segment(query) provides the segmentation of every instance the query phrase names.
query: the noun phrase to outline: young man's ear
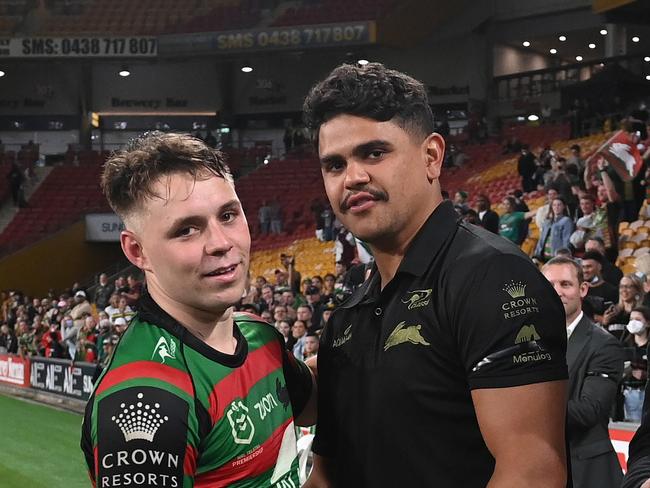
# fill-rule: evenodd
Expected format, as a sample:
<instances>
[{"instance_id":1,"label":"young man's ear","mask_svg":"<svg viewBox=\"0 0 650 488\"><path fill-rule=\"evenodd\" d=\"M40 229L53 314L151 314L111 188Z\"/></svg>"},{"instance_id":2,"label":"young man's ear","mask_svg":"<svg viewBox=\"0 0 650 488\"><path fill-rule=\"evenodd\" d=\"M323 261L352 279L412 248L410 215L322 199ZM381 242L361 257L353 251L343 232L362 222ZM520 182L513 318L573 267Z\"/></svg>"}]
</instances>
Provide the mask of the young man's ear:
<instances>
[{"instance_id":1,"label":"young man's ear","mask_svg":"<svg viewBox=\"0 0 650 488\"><path fill-rule=\"evenodd\" d=\"M424 150L426 153L427 176L430 182L439 179L445 151L445 142L442 136L434 132L429 135L425 140L423 144Z\"/></svg>"},{"instance_id":2,"label":"young man's ear","mask_svg":"<svg viewBox=\"0 0 650 488\"><path fill-rule=\"evenodd\" d=\"M121 246L126 257L132 264L141 269L146 269L147 261L138 237L132 230L125 230L121 232L120 237Z\"/></svg>"}]
</instances>

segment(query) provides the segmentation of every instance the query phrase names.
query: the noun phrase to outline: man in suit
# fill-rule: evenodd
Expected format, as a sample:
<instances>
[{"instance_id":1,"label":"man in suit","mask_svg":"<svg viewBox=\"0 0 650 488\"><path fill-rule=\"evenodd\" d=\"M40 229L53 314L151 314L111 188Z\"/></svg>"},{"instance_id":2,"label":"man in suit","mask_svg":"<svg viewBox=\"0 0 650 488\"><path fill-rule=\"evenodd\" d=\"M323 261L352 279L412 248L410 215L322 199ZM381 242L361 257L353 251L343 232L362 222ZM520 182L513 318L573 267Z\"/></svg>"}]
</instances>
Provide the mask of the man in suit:
<instances>
[{"instance_id":1,"label":"man in suit","mask_svg":"<svg viewBox=\"0 0 650 488\"><path fill-rule=\"evenodd\" d=\"M499 234L499 215L491 209L490 201L488 196L482 194L477 197L477 212L479 216L481 226L487 230L496 234Z\"/></svg>"},{"instance_id":2,"label":"man in suit","mask_svg":"<svg viewBox=\"0 0 650 488\"><path fill-rule=\"evenodd\" d=\"M567 415L567 434L570 448L572 477L575 488L619 488L623 476L621 468L609 437L608 428L609 414L615 399L618 384L622 377L624 358L623 348L613 336L590 321L582 312L582 300L587 294L588 286L584 279L581 266L571 258L557 257L548 262L541 270L557 292L565 308L568 339L567 350L567 360L569 371L569 389Z\"/></svg>"}]
</instances>

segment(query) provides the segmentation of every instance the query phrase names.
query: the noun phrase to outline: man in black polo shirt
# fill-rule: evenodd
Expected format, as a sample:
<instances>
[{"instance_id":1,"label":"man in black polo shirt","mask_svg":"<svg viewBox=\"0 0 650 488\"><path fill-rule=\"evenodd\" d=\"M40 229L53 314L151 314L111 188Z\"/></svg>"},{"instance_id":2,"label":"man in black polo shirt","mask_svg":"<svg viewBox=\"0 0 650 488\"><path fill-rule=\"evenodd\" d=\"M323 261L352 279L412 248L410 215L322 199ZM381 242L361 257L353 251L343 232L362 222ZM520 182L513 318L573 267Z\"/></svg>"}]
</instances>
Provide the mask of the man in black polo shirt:
<instances>
[{"instance_id":1,"label":"man in black polo shirt","mask_svg":"<svg viewBox=\"0 0 650 488\"><path fill-rule=\"evenodd\" d=\"M459 222L451 203L442 201L439 179L445 142L434 130L424 85L407 76L374 63L361 67L342 65L312 89L305 103L305 118L316 139L324 183L333 210L344 226L369 245L376 261L366 282L333 314L324 330L318 357L319 381L319 419L314 447L315 463L308 487L431 487L441 488L516 487L565 487L566 479L564 431L566 402L566 337L564 309L554 290L520 249L486 230Z\"/></svg>"}]
</instances>

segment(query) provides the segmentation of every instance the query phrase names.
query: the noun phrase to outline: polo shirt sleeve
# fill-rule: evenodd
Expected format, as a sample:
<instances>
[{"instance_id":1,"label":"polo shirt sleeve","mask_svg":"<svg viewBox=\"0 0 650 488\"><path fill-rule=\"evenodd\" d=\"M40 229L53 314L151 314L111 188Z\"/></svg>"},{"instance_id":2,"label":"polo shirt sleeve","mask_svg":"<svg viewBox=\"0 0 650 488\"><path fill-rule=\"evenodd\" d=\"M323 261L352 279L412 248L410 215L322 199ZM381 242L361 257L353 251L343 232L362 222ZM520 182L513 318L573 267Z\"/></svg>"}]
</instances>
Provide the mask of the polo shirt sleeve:
<instances>
[{"instance_id":1,"label":"polo shirt sleeve","mask_svg":"<svg viewBox=\"0 0 650 488\"><path fill-rule=\"evenodd\" d=\"M471 276L455 277L464 281L464 286L451 287L466 291L450 298L454 302L452 322L460 354L471 389L510 387L568 378L566 362L566 336L565 314L562 304L551 285L526 256L515 254L501 254L487 259L481 264L473 268Z\"/></svg>"},{"instance_id":2,"label":"polo shirt sleeve","mask_svg":"<svg viewBox=\"0 0 650 488\"><path fill-rule=\"evenodd\" d=\"M332 370L331 344L332 338L331 332L332 326L332 317L330 317L330 323L324 327L322 334L317 359L318 376L317 381L318 386L317 395L317 404L318 414L315 438L312 447L312 451L321 456L331 458L336 457L337 453L337 445L335 413L335 409L331 403L334 396L334 378Z\"/></svg>"}]
</instances>

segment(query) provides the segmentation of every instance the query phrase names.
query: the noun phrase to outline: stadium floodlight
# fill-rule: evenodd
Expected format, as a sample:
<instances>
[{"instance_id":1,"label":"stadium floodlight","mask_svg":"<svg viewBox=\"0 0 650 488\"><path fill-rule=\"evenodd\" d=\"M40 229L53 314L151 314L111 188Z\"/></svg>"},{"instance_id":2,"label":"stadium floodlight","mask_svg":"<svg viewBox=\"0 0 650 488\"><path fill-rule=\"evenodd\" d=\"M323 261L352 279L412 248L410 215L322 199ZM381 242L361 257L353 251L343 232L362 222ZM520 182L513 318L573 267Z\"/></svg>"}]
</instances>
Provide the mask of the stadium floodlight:
<instances>
[{"instance_id":1,"label":"stadium floodlight","mask_svg":"<svg viewBox=\"0 0 650 488\"><path fill-rule=\"evenodd\" d=\"M249 66L245 66L241 68L241 71L245 73L249 73L253 71L253 68Z\"/></svg>"},{"instance_id":2,"label":"stadium floodlight","mask_svg":"<svg viewBox=\"0 0 650 488\"><path fill-rule=\"evenodd\" d=\"M633 38L632 36L632 42L636 43L640 42L640 38L638 36L634 36Z\"/></svg>"},{"instance_id":3,"label":"stadium floodlight","mask_svg":"<svg viewBox=\"0 0 650 488\"><path fill-rule=\"evenodd\" d=\"M6 71L0 70L0 77L4 77L6 73L4 72Z\"/></svg>"},{"instance_id":4,"label":"stadium floodlight","mask_svg":"<svg viewBox=\"0 0 650 488\"><path fill-rule=\"evenodd\" d=\"M579 55L578 55L575 57L576 61L580 61L579 62L583 60L583 57Z\"/></svg>"},{"instance_id":5,"label":"stadium floodlight","mask_svg":"<svg viewBox=\"0 0 650 488\"><path fill-rule=\"evenodd\" d=\"M539 120L539 116L535 114L531 114L526 118L531 122L535 122Z\"/></svg>"},{"instance_id":6,"label":"stadium floodlight","mask_svg":"<svg viewBox=\"0 0 650 488\"><path fill-rule=\"evenodd\" d=\"M130 76L131 73L127 66L123 66L125 67L122 67L118 74L122 77L126 77Z\"/></svg>"},{"instance_id":7,"label":"stadium floodlight","mask_svg":"<svg viewBox=\"0 0 650 488\"><path fill-rule=\"evenodd\" d=\"M644 61L646 62L650 62L650 56L646 56L645 58L644 56Z\"/></svg>"},{"instance_id":8,"label":"stadium floodlight","mask_svg":"<svg viewBox=\"0 0 650 488\"><path fill-rule=\"evenodd\" d=\"M555 54L557 53L557 49L553 48L552 48L549 50L550 54Z\"/></svg>"},{"instance_id":9,"label":"stadium floodlight","mask_svg":"<svg viewBox=\"0 0 650 488\"><path fill-rule=\"evenodd\" d=\"M521 44L525 47L528 47L532 44L528 41L525 41Z\"/></svg>"},{"instance_id":10,"label":"stadium floodlight","mask_svg":"<svg viewBox=\"0 0 650 488\"><path fill-rule=\"evenodd\" d=\"M558 37L558 40L562 42L565 42L567 40L566 36L562 35Z\"/></svg>"},{"instance_id":11,"label":"stadium floodlight","mask_svg":"<svg viewBox=\"0 0 650 488\"><path fill-rule=\"evenodd\" d=\"M367 59L360 59L356 62L361 66L364 66L370 63L369 62Z\"/></svg>"},{"instance_id":12,"label":"stadium floodlight","mask_svg":"<svg viewBox=\"0 0 650 488\"><path fill-rule=\"evenodd\" d=\"M604 36L608 34L608 31L605 29L601 29L600 32L600 34Z\"/></svg>"},{"instance_id":13,"label":"stadium floodlight","mask_svg":"<svg viewBox=\"0 0 650 488\"><path fill-rule=\"evenodd\" d=\"M646 80L650 81L650 75L646 75Z\"/></svg>"},{"instance_id":14,"label":"stadium floodlight","mask_svg":"<svg viewBox=\"0 0 650 488\"><path fill-rule=\"evenodd\" d=\"M587 46L591 49L595 49L596 48L596 44L595 43L591 43Z\"/></svg>"}]
</instances>

